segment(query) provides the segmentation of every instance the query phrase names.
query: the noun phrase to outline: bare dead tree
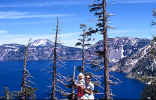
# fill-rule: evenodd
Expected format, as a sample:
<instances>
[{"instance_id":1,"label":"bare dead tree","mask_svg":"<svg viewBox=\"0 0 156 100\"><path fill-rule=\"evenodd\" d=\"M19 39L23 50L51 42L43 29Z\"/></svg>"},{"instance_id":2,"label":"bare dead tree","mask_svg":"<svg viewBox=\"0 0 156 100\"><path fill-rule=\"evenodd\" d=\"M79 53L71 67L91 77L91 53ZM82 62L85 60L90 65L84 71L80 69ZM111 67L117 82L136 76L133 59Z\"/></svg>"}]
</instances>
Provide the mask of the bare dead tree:
<instances>
[{"instance_id":1,"label":"bare dead tree","mask_svg":"<svg viewBox=\"0 0 156 100\"><path fill-rule=\"evenodd\" d=\"M49 72L52 74L50 80L52 80L51 84L49 84L51 85L47 87L52 88L52 91L50 93L50 98L51 100L55 100L57 99L56 94L57 93L61 95L71 99L73 91L72 93L72 91L70 93L67 89L66 91L66 88L70 88L72 89L72 85L70 85L74 82L73 81L72 77L67 76L63 75L60 71L60 73L56 71L57 70L55 69L60 70L58 69L62 67L59 67L64 65L64 58L58 55L60 54L58 54L59 52L57 48L58 43L59 45L58 41L59 25L59 21L57 16L56 32L55 35L55 41L53 51L53 57L52 62L53 64L50 69L53 70ZM73 88L74 90L74 87Z\"/></svg>"},{"instance_id":2,"label":"bare dead tree","mask_svg":"<svg viewBox=\"0 0 156 100\"><path fill-rule=\"evenodd\" d=\"M72 80L72 100L75 100L75 65L74 67Z\"/></svg>"},{"instance_id":3,"label":"bare dead tree","mask_svg":"<svg viewBox=\"0 0 156 100\"><path fill-rule=\"evenodd\" d=\"M25 66L27 66L27 62L28 50L30 44L29 42L25 49L24 57L24 61L23 72L22 84L21 91L22 96L22 100L26 100L27 99L26 96L26 81L28 73L27 67Z\"/></svg>"},{"instance_id":4,"label":"bare dead tree","mask_svg":"<svg viewBox=\"0 0 156 100\"><path fill-rule=\"evenodd\" d=\"M32 77L27 67L28 53L30 45L30 39L28 43L28 44L25 48L24 58L23 73L22 81L21 88L21 99L24 100L30 99L34 99L34 92L36 89L31 87L31 80L30 80Z\"/></svg>"},{"instance_id":5,"label":"bare dead tree","mask_svg":"<svg viewBox=\"0 0 156 100\"><path fill-rule=\"evenodd\" d=\"M59 21L57 16L56 32L55 37L54 53L53 60L53 67L52 80L52 87L51 100L56 100L56 93L55 95L56 89L56 70L57 56L57 43L58 33Z\"/></svg>"}]
</instances>

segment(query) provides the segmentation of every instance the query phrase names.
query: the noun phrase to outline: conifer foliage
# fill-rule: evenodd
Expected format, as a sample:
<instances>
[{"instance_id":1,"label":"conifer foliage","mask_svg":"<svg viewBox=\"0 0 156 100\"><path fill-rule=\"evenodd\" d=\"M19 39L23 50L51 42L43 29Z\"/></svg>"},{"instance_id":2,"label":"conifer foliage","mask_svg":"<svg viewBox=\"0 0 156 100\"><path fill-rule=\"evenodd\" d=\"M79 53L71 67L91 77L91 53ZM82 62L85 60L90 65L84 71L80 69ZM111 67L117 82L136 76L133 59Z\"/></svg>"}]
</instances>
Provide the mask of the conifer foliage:
<instances>
[{"instance_id":1,"label":"conifer foliage","mask_svg":"<svg viewBox=\"0 0 156 100\"><path fill-rule=\"evenodd\" d=\"M96 33L97 32L103 35L103 51L98 51L97 53L104 58L104 77L105 93L105 98L106 100L110 100L111 98L110 92L109 77L109 61L107 43L108 45L107 40L107 35L108 31L107 33L108 28L110 28L110 26L108 26L108 17L112 15L107 13L107 9L106 8L107 4L106 0L95 0L93 4L91 5L90 6L90 12L93 12L95 16L97 16L98 23L96 25L96 29L94 29L90 30L91 35L92 33Z\"/></svg>"},{"instance_id":2,"label":"conifer foliage","mask_svg":"<svg viewBox=\"0 0 156 100\"><path fill-rule=\"evenodd\" d=\"M83 74L84 72L85 60L87 60L86 57L86 51L87 47L91 45L89 42L90 40L91 42L91 37L90 36L92 35L88 34L87 30L87 26L84 24L80 24L80 29L82 30L82 34L80 36L82 37L78 40L80 41L75 44L76 46L80 46L82 49L82 61L81 70L80 70Z\"/></svg>"},{"instance_id":3,"label":"conifer foliage","mask_svg":"<svg viewBox=\"0 0 156 100\"><path fill-rule=\"evenodd\" d=\"M152 26L155 26L156 24L156 20L155 22L156 18L156 9L153 9L152 14L153 18L152 22Z\"/></svg>"}]
</instances>

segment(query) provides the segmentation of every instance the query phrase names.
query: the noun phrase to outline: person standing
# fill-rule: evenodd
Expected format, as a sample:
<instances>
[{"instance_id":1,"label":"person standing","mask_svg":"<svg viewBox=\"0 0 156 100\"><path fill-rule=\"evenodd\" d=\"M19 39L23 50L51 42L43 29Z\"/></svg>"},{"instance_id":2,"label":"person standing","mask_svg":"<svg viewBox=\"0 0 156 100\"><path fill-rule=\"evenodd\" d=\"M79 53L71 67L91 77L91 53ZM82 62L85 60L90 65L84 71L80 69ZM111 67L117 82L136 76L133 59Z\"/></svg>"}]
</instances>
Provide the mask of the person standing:
<instances>
[{"instance_id":1,"label":"person standing","mask_svg":"<svg viewBox=\"0 0 156 100\"><path fill-rule=\"evenodd\" d=\"M76 81L76 84L75 82L77 89L78 92L77 93L77 98L78 100L82 100L82 98L84 95L85 84L84 75L85 74L81 73L78 75L78 81Z\"/></svg>"},{"instance_id":2,"label":"person standing","mask_svg":"<svg viewBox=\"0 0 156 100\"><path fill-rule=\"evenodd\" d=\"M85 92L83 97L81 98L84 100L94 100L94 85L91 81L91 76L90 75L86 75L85 78L85 88L84 92Z\"/></svg>"}]
</instances>

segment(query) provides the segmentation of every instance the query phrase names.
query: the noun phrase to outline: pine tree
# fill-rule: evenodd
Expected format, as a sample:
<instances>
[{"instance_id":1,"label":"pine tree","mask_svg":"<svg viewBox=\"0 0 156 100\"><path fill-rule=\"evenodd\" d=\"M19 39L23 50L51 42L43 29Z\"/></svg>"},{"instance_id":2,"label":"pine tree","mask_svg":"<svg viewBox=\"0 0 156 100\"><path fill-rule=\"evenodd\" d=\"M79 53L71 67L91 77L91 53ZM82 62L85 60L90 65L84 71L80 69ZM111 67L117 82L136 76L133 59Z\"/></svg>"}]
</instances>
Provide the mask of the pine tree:
<instances>
[{"instance_id":1,"label":"pine tree","mask_svg":"<svg viewBox=\"0 0 156 100\"><path fill-rule=\"evenodd\" d=\"M90 12L93 12L96 17L97 15L98 21L97 25L96 23L97 28L94 30L90 30L90 33L94 33L98 32L103 35L103 51L98 51L99 55L102 55L104 59L104 77L105 93L105 98L106 100L110 100L111 98L110 92L109 77L109 61L107 43L108 45L107 40L108 36L107 35L107 31L109 27L108 24L108 17L111 15L106 13L108 12L105 11L107 11L106 7L107 3L106 0L95 0L94 4L90 5Z\"/></svg>"},{"instance_id":2,"label":"pine tree","mask_svg":"<svg viewBox=\"0 0 156 100\"><path fill-rule=\"evenodd\" d=\"M153 83L149 85L146 85L142 93L141 100L155 100L156 98L156 83Z\"/></svg>"},{"instance_id":3,"label":"pine tree","mask_svg":"<svg viewBox=\"0 0 156 100\"><path fill-rule=\"evenodd\" d=\"M84 68L85 70L84 66L85 68L85 61L87 60L86 55L86 48L92 44L87 43L91 40L90 35L91 34L88 34L87 30L87 26L84 24L80 24L80 29L82 30L82 34L80 36L82 37L78 40L80 41L75 44L76 46L80 46L82 49L82 61L81 68L80 72L84 73Z\"/></svg>"},{"instance_id":4,"label":"pine tree","mask_svg":"<svg viewBox=\"0 0 156 100\"><path fill-rule=\"evenodd\" d=\"M153 62L152 65L153 63L152 68L152 75L154 72L154 68L153 68L156 64L156 36L154 36L152 41L151 42L151 48L150 53L149 53L153 61ZM156 16L156 9L153 9L152 14L153 18L152 22L152 26L155 26L156 24L156 20L155 22Z\"/></svg>"},{"instance_id":5,"label":"pine tree","mask_svg":"<svg viewBox=\"0 0 156 100\"><path fill-rule=\"evenodd\" d=\"M81 24L80 27L81 31L82 29L82 34L80 35L81 37L77 43L76 42L76 46L80 46L82 49L82 63L81 65L83 66L78 67L79 71L87 75L88 74L93 77L91 78L95 81L93 82L97 89L95 91L94 89L94 94L104 94L99 92L102 92L98 90L100 90L100 89L104 90L104 88L102 86L101 77L102 76L97 74L97 73L100 69L103 66L99 65L101 64L101 61L98 60L98 62L96 58L95 59L93 58L92 57L91 51L89 50L87 50L91 47L91 43L90 45L91 41L95 40L94 39L94 37L92 40L91 35L91 32L95 31L93 29L89 27L89 29L85 24ZM94 56L95 58L95 55Z\"/></svg>"},{"instance_id":6,"label":"pine tree","mask_svg":"<svg viewBox=\"0 0 156 100\"><path fill-rule=\"evenodd\" d=\"M156 9L153 9L152 14L153 18L152 22L152 26L155 26L156 24L156 20L155 22L156 18Z\"/></svg>"}]
</instances>

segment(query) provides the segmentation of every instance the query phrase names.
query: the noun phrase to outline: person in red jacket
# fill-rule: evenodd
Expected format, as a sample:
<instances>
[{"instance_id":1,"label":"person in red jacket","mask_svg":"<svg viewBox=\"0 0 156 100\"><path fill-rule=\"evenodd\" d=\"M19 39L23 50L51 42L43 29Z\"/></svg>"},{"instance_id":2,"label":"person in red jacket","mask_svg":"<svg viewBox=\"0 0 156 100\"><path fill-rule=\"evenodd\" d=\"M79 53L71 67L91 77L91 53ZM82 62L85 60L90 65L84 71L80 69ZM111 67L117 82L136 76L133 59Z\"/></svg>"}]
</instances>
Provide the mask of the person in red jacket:
<instances>
[{"instance_id":1,"label":"person in red jacket","mask_svg":"<svg viewBox=\"0 0 156 100\"><path fill-rule=\"evenodd\" d=\"M84 96L85 82L84 78L84 74L80 73L78 76L78 81L76 82L77 90L77 96L78 100L82 100L83 98L82 97Z\"/></svg>"}]
</instances>

